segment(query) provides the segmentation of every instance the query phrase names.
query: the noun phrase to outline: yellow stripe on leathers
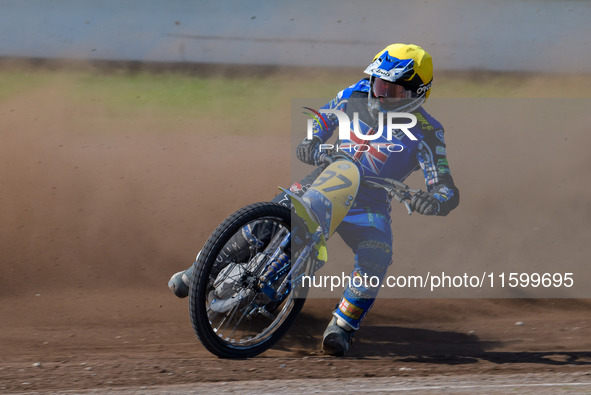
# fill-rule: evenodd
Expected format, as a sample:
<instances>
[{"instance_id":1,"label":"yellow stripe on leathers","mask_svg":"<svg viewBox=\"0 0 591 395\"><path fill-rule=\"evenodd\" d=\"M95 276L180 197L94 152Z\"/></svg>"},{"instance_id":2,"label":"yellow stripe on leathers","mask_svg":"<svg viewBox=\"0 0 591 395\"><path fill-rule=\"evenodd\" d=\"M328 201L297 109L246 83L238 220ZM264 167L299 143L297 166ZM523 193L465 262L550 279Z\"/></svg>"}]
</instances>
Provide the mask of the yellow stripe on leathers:
<instances>
[{"instance_id":1,"label":"yellow stripe on leathers","mask_svg":"<svg viewBox=\"0 0 591 395\"><path fill-rule=\"evenodd\" d=\"M311 212L306 203L303 202L302 198L292 193L291 191L280 188L283 191L289 196L295 212L295 215L304 220L309 233L314 233L320 226L315 215ZM317 253L316 259L325 263L328 260L325 236L321 235L319 242L315 246ZM292 216L294 215L292 211Z\"/></svg>"},{"instance_id":2,"label":"yellow stripe on leathers","mask_svg":"<svg viewBox=\"0 0 591 395\"><path fill-rule=\"evenodd\" d=\"M360 181L360 175L358 170L355 165L348 161L343 161L334 162L323 171L310 188L301 198L290 191L282 188L279 188L288 195L293 205L295 213L298 217L303 219L310 233L314 233L319 227L323 230L320 241L315 247L318 253L317 259L326 263L327 259L326 239L325 235L331 236L347 214L353 203L359 187ZM330 220L328 230L322 228L319 216L326 216L326 212L321 212L317 209L313 211L312 206L312 199L320 193L324 198L331 202L330 207L323 206L328 210L331 210L329 214Z\"/></svg>"},{"instance_id":3,"label":"yellow stripe on leathers","mask_svg":"<svg viewBox=\"0 0 591 395\"><path fill-rule=\"evenodd\" d=\"M345 160L339 160L329 165L318 177L307 192L302 197L303 201L308 203L314 213L319 219L326 218L325 222L328 226L328 229L324 229L324 233L327 239L331 236L347 214L353 203L359 188L360 182L360 174L358 169L352 162ZM322 195L331 203L329 208L326 204L312 204L312 200L318 200L318 194Z\"/></svg>"}]
</instances>

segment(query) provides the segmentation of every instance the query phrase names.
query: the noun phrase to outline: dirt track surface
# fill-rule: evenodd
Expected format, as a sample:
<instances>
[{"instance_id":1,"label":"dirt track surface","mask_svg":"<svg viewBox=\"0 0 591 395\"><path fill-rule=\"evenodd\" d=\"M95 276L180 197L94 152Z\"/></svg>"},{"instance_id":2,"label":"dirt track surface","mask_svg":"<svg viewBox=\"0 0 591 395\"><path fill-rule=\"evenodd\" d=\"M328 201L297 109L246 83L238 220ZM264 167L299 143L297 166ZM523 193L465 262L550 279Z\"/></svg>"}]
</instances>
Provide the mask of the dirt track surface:
<instances>
[{"instance_id":1,"label":"dirt track surface","mask_svg":"<svg viewBox=\"0 0 591 395\"><path fill-rule=\"evenodd\" d=\"M591 304L588 300L458 299L380 299L356 336L353 348L347 358L337 359L324 356L319 349L320 338L336 299L310 299L294 327L279 345L256 359L231 361L214 358L196 340L191 330L186 301L176 300L165 286L170 274L187 266L211 230L228 214L246 203L268 199L289 177L289 166L280 148L290 141L287 135L264 132L254 139L243 136L206 137L198 130L216 125L179 120L174 129L148 114L131 119L118 117L88 103L73 103L61 98L58 87L28 94L0 103L1 213L0 328L0 392L52 392L63 390L134 388L196 383L256 380L345 378L349 380L383 377L406 380L425 386L431 376L460 376L467 380L523 373L520 384L542 382L545 375L583 382L591 381ZM570 228L581 226L577 219L590 213L574 189L564 194L580 209L576 217L564 216ZM227 141L238 141L239 150L221 155L214 148ZM498 244L492 243L489 250L478 251L484 260L498 252ZM589 157L573 156L576 176ZM457 174L467 174L471 169L458 158ZM245 155L263 144L268 148L265 155ZM583 134L573 134L576 155L581 148ZM494 186L503 176L488 175L487 185ZM581 250L569 252L572 260L586 254L583 244ZM466 196L480 196L464 182ZM436 248L447 239L433 237L432 248ZM481 210L480 222L495 221ZM570 245L568 234L554 246ZM538 194L537 205L553 204ZM463 204L468 209L479 206L469 199Z\"/></svg>"},{"instance_id":2,"label":"dirt track surface","mask_svg":"<svg viewBox=\"0 0 591 395\"><path fill-rule=\"evenodd\" d=\"M553 394L557 393L580 394L588 393L591 389L591 381L588 380L589 373L557 373L553 374L528 373L524 374L488 375L434 375L422 377L385 377L363 378L311 379L254 380L227 382L212 382L184 384L126 387L111 387L75 391L80 394L106 394L129 395L142 394L153 395L176 394L196 394L207 393L260 395L267 394L300 394L304 393L355 394L421 393L426 394L472 394L476 393L497 394L515 393L524 394ZM71 394L73 391L59 391L55 394Z\"/></svg>"}]
</instances>

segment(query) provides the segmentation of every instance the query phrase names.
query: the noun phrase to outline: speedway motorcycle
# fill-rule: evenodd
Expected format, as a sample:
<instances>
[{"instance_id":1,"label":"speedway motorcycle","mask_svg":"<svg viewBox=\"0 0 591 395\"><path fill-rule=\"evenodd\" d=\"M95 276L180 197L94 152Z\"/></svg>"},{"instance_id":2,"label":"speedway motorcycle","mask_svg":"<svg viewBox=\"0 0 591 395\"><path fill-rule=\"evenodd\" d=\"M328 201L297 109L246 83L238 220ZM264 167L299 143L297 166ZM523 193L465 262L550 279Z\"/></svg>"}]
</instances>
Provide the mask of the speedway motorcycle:
<instances>
[{"instance_id":1,"label":"speedway motorcycle","mask_svg":"<svg viewBox=\"0 0 591 395\"><path fill-rule=\"evenodd\" d=\"M259 202L244 207L233 213L218 226L208 239L197 257L190 286L189 303L191 322L195 333L207 350L222 358L244 358L253 357L267 350L280 340L295 320L304 305L308 290L303 283L304 276L312 276L327 260L326 242L333 234L352 206L361 183L374 188L385 188L391 197L406 205L409 215L412 211L408 202L416 191L396 180L363 176L354 159L342 153L332 155L322 154L321 161L328 165L303 196L281 188L290 198L292 209L273 202ZM265 236L255 245L235 243L237 234L263 228Z\"/></svg>"}]
</instances>

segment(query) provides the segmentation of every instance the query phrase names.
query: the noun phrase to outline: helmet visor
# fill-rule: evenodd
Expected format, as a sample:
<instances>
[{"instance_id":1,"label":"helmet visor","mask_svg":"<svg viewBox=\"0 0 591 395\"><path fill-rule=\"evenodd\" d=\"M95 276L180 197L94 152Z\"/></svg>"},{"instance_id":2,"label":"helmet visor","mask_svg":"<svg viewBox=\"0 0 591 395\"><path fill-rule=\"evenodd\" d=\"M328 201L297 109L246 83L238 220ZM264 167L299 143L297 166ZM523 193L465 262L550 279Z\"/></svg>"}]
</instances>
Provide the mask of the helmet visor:
<instances>
[{"instance_id":1,"label":"helmet visor","mask_svg":"<svg viewBox=\"0 0 591 395\"><path fill-rule=\"evenodd\" d=\"M373 82L373 86L372 86L374 97L379 98L396 98L400 99L409 97L409 92L402 86L398 84L380 79L381 78L376 78Z\"/></svg>"},{"instance_id":2,"label":"helmet visor","mask_svg":"<svg viewBox=\"0 0 591 395\"><path fill-rule=\"evenodd\" d=\"M373 80L371 93L373 97L369 100L374 102L381 112L399 111L403 108L412 103L413 97L412 92L401 85L377 78Z\"/></svg>"}]
</instances>

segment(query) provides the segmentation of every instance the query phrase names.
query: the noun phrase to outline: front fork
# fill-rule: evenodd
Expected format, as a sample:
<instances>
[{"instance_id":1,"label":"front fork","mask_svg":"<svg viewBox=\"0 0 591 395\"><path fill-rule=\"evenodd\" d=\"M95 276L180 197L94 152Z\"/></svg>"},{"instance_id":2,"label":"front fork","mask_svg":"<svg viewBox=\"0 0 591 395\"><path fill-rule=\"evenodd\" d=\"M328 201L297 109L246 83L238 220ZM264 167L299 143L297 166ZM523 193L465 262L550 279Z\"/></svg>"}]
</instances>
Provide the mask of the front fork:
<instances>
[{"instance_id":1,"label":"front fork","mask_svg":"<svg viewBox=\"0 0 591 395\"><path fill-rule=\"evenodd\" d=\"M301 270L315 249L316 244L320 241L322 234L320 230L310 235L305 246L278 288L276 290L271 286L273 282L272 277L286 267L289 264L290 256L284 252L289 249L291 241L291 233L285 236L280 245L276 250L270 259L270 263L267 268L264 274L259 277L259 289L272 300L278 301L282 299L291 292L293 284L296 284L303 276L311 270Z\"/></svg>"}]
</instances>

